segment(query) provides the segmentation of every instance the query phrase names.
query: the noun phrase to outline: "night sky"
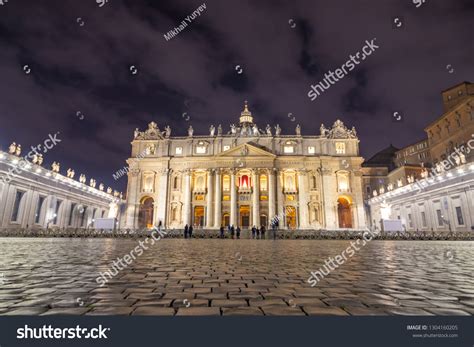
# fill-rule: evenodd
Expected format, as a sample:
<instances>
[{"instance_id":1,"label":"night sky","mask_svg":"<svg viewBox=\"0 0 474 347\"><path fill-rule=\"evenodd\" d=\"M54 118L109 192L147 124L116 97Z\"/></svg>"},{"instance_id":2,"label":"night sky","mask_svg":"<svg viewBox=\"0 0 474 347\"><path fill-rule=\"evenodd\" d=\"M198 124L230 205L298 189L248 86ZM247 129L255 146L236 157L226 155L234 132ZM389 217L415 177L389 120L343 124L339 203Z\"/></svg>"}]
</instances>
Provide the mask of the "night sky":
<instances>
[{"instance_id":1,"label":"night sky","mask_svg":"<svg viewBox=\"0 0 474 347\"><path fill-rule=\"evenodd\" d=\"M208 1L134 1L110 0L102 6L94 0L72 1L0 0L0 146L4 151L13 140L25 148L43 142L49 135L60 131L61 142L45 156L46 167L53 161L60 161L63 174L68 167L120 190L125 191L126 176L115 182L112 177L130 155L130 143L135 128L145 129L152 119L162 129L169 123L174 135L184 135L190 123L198 134L207 134L209 125L222 123L225 129L236 122L246 99L259 127L279 123L283 134L293 134L297 123L301 124L303 134L318 135L321 122L329 126L339 117L349 127L356 126L361 143L361 155L366 158L390 144L401 147L422 139L425 135L423 128L442 114L441 91L461 82L474 80L474 46L472 39L474 20L474 0L426 0L418 9L412 0L334 1ZM369 40L375 39L379 48L345 77L312 102L307 95L311 85L323 80L325 73L342 65ZM205 2L207 8L179 34L168 41L163 37ZM403 122L393 122L394 111L404 114Z\"/></svg>"}]
</instances>

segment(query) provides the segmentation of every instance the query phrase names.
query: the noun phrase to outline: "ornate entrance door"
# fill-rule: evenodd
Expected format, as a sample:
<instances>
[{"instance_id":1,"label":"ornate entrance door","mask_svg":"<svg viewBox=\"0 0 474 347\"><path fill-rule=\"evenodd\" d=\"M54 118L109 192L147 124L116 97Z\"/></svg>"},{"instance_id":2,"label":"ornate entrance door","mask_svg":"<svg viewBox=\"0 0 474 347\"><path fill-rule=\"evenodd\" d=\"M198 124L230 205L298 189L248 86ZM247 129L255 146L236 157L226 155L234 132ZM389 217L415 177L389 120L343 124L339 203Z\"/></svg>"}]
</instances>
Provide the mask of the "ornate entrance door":
<instances>
[{"instance_id":1,"label":"ornate entrance door","mask_svg":"<svg viewBox=\"0 0 474 347\"><path fill-rule=\"evenodd\" d=\"M241 228L249 228L250 224L250 206L246 205L242 206L240 206L240 224Z\"/></svg>"},{"instance_id":2,"label":"ornate entrance door","mask_svg":"<svg viewBox=\"0 0 474 347\"><path fill-rule=\"evenodd\" d=\"M196 206L194 209L194 225L198 227L203 227L204 223L204 215L205 215L203 206Z\"/></svg>"},{"instance_id":3,"label":"ornate entrance door","mask_svg":"<svg viewBox=\"0 0 474 347\"><path fill-rule=\"evenodd\" d=\"M296 214L296 208L292 206L287 206L286 209L286 225L288 229L296 229L297 225Z\"/></svg>"},{"instance_id":4,"label":"ornate entrance door","mask_svg":"<svg viewBox=\"0 0 474 347\"><path fill-rule=\"evenodd\" d=\"M152 228L153 226L153 216L154 202L153 198L149 197L146 197L141 200L141 202L139 206L139 213L138 220L139 228Z\"/></svg>"},{"instance_id":5,"label":"ornate entrance door","mask_svg":"<svg viewBox=\"0 0 474 347\"><path fill-rule=\"evenodd\" d=\"M341 196L338 200L338 216L339 228L351 228L353 227L352 218L352 214L351 210L350 203L346 198L342 197Z\"/></svg>"}]
</instances>

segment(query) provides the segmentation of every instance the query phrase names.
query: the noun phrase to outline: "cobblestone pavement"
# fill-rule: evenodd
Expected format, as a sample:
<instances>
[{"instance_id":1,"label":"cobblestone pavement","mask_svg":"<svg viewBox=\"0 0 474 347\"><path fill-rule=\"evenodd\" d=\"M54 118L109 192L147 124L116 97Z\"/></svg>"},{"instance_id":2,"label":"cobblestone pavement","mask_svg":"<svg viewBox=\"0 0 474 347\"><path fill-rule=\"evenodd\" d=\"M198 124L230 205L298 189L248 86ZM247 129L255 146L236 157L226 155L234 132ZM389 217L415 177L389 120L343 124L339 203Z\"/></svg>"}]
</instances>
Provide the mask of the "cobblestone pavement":
<instances>
[{"instance_id":1,"label":"cobblestone pavement","mask_svg":"<svg viewBox=\"0 0 474 347\"><path fill-rule=\"evenodd\" d=\"M306 282L312 271L318 270L328 257L335 257L350 245L350 241L294 240L187 240L167 239L161 240L151 247L101 288L96 282L99 272L112 268L112 261L127 254L138 245L138 240L116 239L82 239L0 238L0 315L40 315L61 314L86 315L239 315L474 315L474 242L422 241L372 241L313 288Z\"/></svg>"}]
</instances>

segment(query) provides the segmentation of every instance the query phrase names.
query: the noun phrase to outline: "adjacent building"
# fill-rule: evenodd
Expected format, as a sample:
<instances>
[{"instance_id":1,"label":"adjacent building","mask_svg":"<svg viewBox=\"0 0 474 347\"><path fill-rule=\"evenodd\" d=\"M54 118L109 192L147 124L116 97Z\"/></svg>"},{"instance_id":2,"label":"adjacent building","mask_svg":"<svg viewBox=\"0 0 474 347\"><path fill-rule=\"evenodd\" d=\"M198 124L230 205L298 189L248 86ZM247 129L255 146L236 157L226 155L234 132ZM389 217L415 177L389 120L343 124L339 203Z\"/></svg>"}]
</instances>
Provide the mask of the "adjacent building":
<instances>
[{"instance_id":1,"label":"adjacent building","mask_svg":"<svg viewBox=\"0 0 474 347\"><path fill-rule=\"evenodd\" d=\"M474 83L464 82L442 92L444 113L424 129L428 138L398 150L392 146L380 152L363 164L365 196L367 200L366 216L369 224L380 229L382 219L401 219L403 230L414 231L474 231L474 163Z\"/></svg>"}]
</instances>

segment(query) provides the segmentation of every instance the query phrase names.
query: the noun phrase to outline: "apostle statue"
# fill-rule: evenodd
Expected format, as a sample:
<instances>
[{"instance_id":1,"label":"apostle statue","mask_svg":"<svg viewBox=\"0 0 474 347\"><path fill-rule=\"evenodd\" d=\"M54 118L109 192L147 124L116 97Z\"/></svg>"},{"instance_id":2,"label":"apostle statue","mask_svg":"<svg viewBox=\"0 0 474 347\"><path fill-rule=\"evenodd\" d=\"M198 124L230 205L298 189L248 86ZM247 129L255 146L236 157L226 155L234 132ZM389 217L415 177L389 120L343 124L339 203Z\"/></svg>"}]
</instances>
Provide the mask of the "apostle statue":
<instances>
[{"instance_id":1,"label":"apostle statue","mask_svg":"<svg viewBox=\"0 0 474 347\"><path fill-rule=\"evenodd\" d=\"M234 134L232 135L236 134L237 130L236 126L234 125L236 124L231 124L230 126L231 130L231 134Z\"/></svg>"},{"instance_id":2,"label":"apostle statue","mask_svg":"<svg viewBox=\"0 0 474 347\"><path fill-rule=\"evenodd\" d=\"M266 133L268 136L272 136L271 126L268 124L266 126Z\"/></svg>"},{"instance_id":3,"label":"apostle statue","mask_svg":"<svg viewBox=\"0 0 474 347\"><path fill-rule=\"evenodd\" d=\"M135 140L138 136L139 134L139 130L137 127L134 132L134 138Z\"/></svg>"},{"instance_id":4,"label":"apostle statue","mask_svg":"<svg viewBox=\"0 0 474 347\"><path fill-rule=\"evenodd\" d=\"M37 164L40 165L42 165L43 161L43 157L42 154L38 154L38 160Z\"/></svg>"},{"instance_id":5,"label":"apostle statue","mask_svg":"<svg viewBox=\"0 0 474 347\"><path fill-rule=\"evenodd\" d=\"M193 136L193 131L194 133L193 127L190 125L188 129L188 136L191 137Z\"/></svg>"},{"instance_id":6,"label":"apostle statue","mask_svg":"<svg viewBox=\"0 0 474 347\"><path fill-rule=\"evenodd\" d=\"M320 135L322 136L326 136L329 131L324 125L322 122L320 129Z\"/></svg>"},{"instance_id":7,"label":"apostle statue","mask_svg":"<svg viewBox=\"0 0 474 347\"><path fill-rule=\"evenodd\" d=\"M352 137L357 138L357 132L354 126L353 126L350 132L352 136Z\"/></svg>"},{"instance_id":8,"label":"apostle statue","mask_svg":"<svg viewBox=\"0 0 474 347\"><path fill-rule=\"evenodd\" d=\"M110 194L112 193L112 188L110 187L107 188L107 193Z\"/></svg>"},{"instance_id":9,"label":"apostle statue","mask_svg":"<svg viewBox=\"0 0 474 347\"><path fill-rule=\"evenodd\" d=\"M104 185L102 182L99 186L99 190L102 191L104 190Z\"/></svg>"},{"instance_id":10,"label":"apostle statue","mask_svg":"<svg viewBox=\"0 0 474 347\"><path fill-rule=\"evenodd\" d=\"M255 136L261 135L260 134L259 130L256 124L254 124L252 128L253 134Z\"/></svg>"},{"instance_id":11,"label":"apostle statue","mask_svg":"<svg viewBox=\"0 0 474 347\"><path fill-rule=\"evenodd\" d=\"M465 164L466 162L466 158L464 154L464 153L461 152L459 155L461 162L461 164Z\"/></svg>"},{"instance_id":12,"label":"apostle statue","mask_svg":"<svg viewBox=\"0 0 474 347\"><path fill-rule=\"evenodd\" d=\"M15 154L17 146L15 142L13 142L9 147L9 153L11 154Z\"/></svg>"},{"instance_id":13,"label":"apostle statue","mask_svg":"<svg viewBox=\"0 0 474 347\"><path fill-rule=\"evenodd\" d=\"M281 134L281 129L278 123L275 127L275 135L278 136Z\"/></svg>"},{"instance_id":14,"label":"apostle statue","mask_svg":"<svg viewBox=\"0 0 474 347\"><path fill-rule=\"evenodd\" d=\"M221 124L219 124L217 130L217 135L220 136L222 135L222 128Z\"/></svg>"},{"instance_id":15,"label":"apostle statue","mask_svg":"<svg viewBox=\"0 0 474 347\"><path fill-rule=\"evenodd\" d=\"M215 126L213 125L211 125L209 129L210 133L210 136L213 137L215 133Z\"/></svg>"},{"instance_id":16,"label":"apostle statue","mask_svg":"<svg viewBox=\"0 0 474 347\"><path fill-rule=\"evenodd\" d=\"M15 154L18 156L20 156L21 152L21 146L19 143L16 148Z\"/></svg>"},{"instance_id":17,"label":"apostle statue","mask_svg":"<svg viewBox=\"0 0 474 347\"><path fill-rule=\"evenodd\" d=\"M297 124L296 129L295 128L296 134L297 136L301 136L301 128L299 124Z\"/></svg>"},{"instance_id":18,"label":"apostle statue","mask_svg":"<svg viewBox=\"0 0 474 347\"><path fill-rule=\"evenodd\" d=\"M168 138L171 136L171 129L169 125L168 124L165 128L165 137Z\"/></svg>"}]
</instances>

